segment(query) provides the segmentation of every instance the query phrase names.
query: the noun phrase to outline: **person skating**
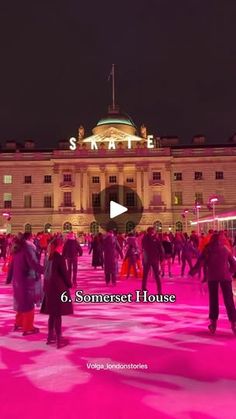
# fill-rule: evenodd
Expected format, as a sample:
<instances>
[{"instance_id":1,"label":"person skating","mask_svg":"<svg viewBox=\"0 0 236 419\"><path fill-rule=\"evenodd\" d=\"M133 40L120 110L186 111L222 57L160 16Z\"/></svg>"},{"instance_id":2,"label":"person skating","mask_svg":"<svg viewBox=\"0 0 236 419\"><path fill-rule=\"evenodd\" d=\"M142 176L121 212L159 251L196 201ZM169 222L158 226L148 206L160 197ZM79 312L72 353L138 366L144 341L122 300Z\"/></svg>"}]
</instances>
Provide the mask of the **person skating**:
<instances>
[{"instance_id":1,"label":"person skating","mask_svg":"<svg viewBox=\"0 0 236 419\"><path fill-rule=\"evenodd\" d=\"M167 264L168 269L169 277L172 277L171 266L171 261L173 253L173 247L171 242L167 233L164 233L162 239L161 243L164 250L164 257L162 262L161 263L162 278L165 274L165 265Z\"/></svg>"},{"instance_id":2,"label":"person skating","mask_svg":"<svg viewBox=\"0 0 236 419\"><path fill-rule=\"evenodd\" d=\"M64 245L63 252L63 256L65 257L67 264L69 275L69 277L72 282L74 287L76 287L77 283L78 258L78 255L82 257L83 251L83 250L80 245L76 238L75 234L71 231L68 235Z\"/></svg>"},{"instance_id":3,"label":"person skating","mask_svg":"<svg viewBox=\"0 0 236 419\"><path fill-rule=\"evenodd\" d=\"M105 237L103 242L104 258L104 263L105 281L107 285L108 285L111 281L113 285L115 285L117 280L118 266L118 261L119 255L122 259L123 258L123 254L117 239L114 234L112 230L108 231Z\"/></svg>"},{"instance_id":4,"label":"person skating","mask_svg":"<svg viewBox=\"0 0 236 419\"><path fill-rule=\"evenodd\" d=\"M50 246L50 252L45 266L44 285L44 297L41 308L41 313L49 315L48 324L48 331L47 344L57 343L57 348L60 348L68 344L68 340L62 337L62 316L73 314L73 308L69 289L72 285L66 266L65 259L62 255L63 247L63 239L59 237L53 240Z\"/></svg>"},{"instance_id":5,"label":"person skating","mask_svg":"<svg viewBox=\"0 0 236 419\"><path fill-rule=\"evenodd\" d=\"M16 313L14 331L22 330L24 336L40 332L38 328L34 326L35 289L35 285L37 278L37 273L40 274L44 271L43 267L40 265L36 256L30 249L26 241L26 236L20 234L15 239L12 251L12 258L9 275L9 284L11 281L13 286L14 306Z\"/></svg>"},{"instance_id":6,"label":"person skating","mask_svg":"<svg viewBox=\"0 0 236 419\"><path fill-rule=\"evenodd\" d=\"M204 248L195 265L190 271L190 275L194 275L204 263L207 269L207 278L209 293L209 315L210 323L208 327L211 333L214 334L216 330L219 313L219 285L222 291L224 302L233 333L236 334L236 311L233 297L232 284L232 274L236 272L236 262L231 252L224 244L223 236L218 233L214 233L211 238L209 244Z\"/></svg>"},{"instance_id":7,"label":"person skating","mask_svg":"<svg viewBox=\"0 0 236 419\"><path fill-rule=\"evenodd\" d=\"M164 257L164 251L160 241L157 237L154 227L148 227L147 232L143 238L142 242L143 256L143 272L142 287L142 291L147 291L147 281L149 272L152 267L157 286L157 291L160 295L162 291L161 287L161 283L159 273L159 265L162 261Z\"/></svg>"}]
</instances>

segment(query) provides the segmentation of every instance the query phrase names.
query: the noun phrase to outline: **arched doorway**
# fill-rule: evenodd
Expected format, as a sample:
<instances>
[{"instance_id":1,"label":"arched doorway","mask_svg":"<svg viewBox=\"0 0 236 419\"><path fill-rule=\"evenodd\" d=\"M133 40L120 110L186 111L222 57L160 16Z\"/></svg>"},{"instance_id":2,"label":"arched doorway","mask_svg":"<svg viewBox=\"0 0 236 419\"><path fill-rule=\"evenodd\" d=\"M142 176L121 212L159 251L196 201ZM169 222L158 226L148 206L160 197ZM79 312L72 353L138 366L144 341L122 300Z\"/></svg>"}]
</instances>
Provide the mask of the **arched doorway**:
<instances>
[{"instance_id":1,"label":"arched doorway","mask_svg":"<svg viewBox=\"0 0 236 419\"><path fill-rule=\"evenodd\" d=\"M99 233L99 224L97 222L93 221L90 225L90 232L91 234L95 234Z\"/></svg>"},{"instance_id":2,"label":"arched doorway","mask_svg":"<svg viewBox=\"0 0 236 419\"><path fill-rule=\"evenodd\" d=\"M126 233L132 232L135 228L135 225L133 221L128 221L126 224Z\"/></svg>"},{"instance_id":3,"label":"arched doorway","mask_svg":"<svg viewBox=\"0 0 236 419\"><path fill-rule=\"evenodd\" d=\"M177 221L176 224L176 231L178 231L182 232L183 230L183 223L181 221Z\"/></svg>"},{"instance_id":4,"label":"arched doorway","mask_svg":"<svg viewBox=\"0 0 236 419\"><path fill-rule=\"evenodd\" d=\"M161 232L162 230L162 223L158 220L159 221L155 221L153 225L154 227L157 231L157 232Z\"/></svg>"},{"instance_id":5,"label":"arched doorway","mask_svg":"<svg viewBox=\"0 0 236 419\"><path fill-rule=\"evenodd\" d=\"M25 229L24 229L26 233L32 233L32 225L28 223L26 224L25 225Z\"/></svg>"},{"instance_id":6,"label":"arched doorway","mask_svg":"<svg viewBox=\"0 0 236 419\"><path fill-rule=\"evenodd\" d=\"M52 230L52 225L50 223L46 223L48 224L45 224L44 231L46 233L50 233Z\"/></svg>"},{"instance_id":7,"label":"arched doorway","mask_svg":"<svg viewBox=\"0 0 236 419\"><path fill-rule=\"evenodd\" d=\"M69 222L65 222L63 225L63 230L64 232L68 232L72 231L72 224Z\"/></svg>"}]
</instances>

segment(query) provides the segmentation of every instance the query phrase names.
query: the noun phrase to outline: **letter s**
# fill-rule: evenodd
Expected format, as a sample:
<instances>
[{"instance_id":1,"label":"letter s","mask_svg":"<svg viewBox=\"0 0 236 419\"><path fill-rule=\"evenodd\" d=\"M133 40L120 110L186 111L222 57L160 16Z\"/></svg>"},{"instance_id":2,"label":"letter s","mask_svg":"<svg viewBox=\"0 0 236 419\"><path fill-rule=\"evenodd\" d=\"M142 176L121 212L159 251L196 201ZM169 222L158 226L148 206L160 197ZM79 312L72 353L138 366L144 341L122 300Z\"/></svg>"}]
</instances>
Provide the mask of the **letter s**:
<instances>
[{"instance_id":1,"label":"letter s","mask_svg":"<svg viewBox=\"0 0 236 419\"><path fill-rule=\"evenodd\" d=\"M81 290L79 290L75 292L75 302L78 303L83 302L83 291Z\"/></svg>"},{"instance_id":2,"label":"letter s","mask_svg":"<svg viewBox=\"0 0 236 419\"><path fill-rule=\"evenodd\" d=\"M75 137L71 137L69 140L70 146L69 145L70 150L74 151L75 149L76 151L76 138Z\"/></svg>"}]
</instances>

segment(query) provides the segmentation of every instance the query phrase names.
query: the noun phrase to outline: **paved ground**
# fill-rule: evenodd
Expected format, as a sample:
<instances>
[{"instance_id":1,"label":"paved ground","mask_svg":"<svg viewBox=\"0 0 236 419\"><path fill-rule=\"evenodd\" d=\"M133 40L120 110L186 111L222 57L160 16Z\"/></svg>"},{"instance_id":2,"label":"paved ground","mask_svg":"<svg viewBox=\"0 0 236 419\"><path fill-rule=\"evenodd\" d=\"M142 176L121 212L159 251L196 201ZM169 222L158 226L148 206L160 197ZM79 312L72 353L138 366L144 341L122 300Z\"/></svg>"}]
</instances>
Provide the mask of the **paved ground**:
<instances>
[{"instance_id":1,"label":"paved ground","mask_svg":"<svg viewBox=\"0 0 236 419\"><path fill-rule=\"evenodd\" d=\"M36 325L40 327L40 334L24 338L20 333L12 332L13 318L11 286L4 285L4 276L0 275L0 300L1 356L0 360L1 378L1 419L8 419L21 417L25 419L31 418L70 419L78 418L119 419L129 418L194 419L236 419L236 370L235 366L236 340L229 327L224 308L221 305L221 314L217 333L214 337L207 332L208 302L207 291L200 286L199 279L179 278L179 265L174 265L173 278L163 277L163 293L176 294L176 303L172 304L145 303L109 304L74 304L75 315L63 318L64 334L70 338L70 345L60 350L45 344L47 329L47 316L36 313ZM90 258L86 251L79 264L78 289L88 293L128 293L140 288L140 280L132 279L119 281L116 287L105 287L103 273L99 268L96 272L90 266ZM156 293L155 282L150 278L150 292ZM73 300L75 290L71 293Z\"/></svg>"}]
</instances>

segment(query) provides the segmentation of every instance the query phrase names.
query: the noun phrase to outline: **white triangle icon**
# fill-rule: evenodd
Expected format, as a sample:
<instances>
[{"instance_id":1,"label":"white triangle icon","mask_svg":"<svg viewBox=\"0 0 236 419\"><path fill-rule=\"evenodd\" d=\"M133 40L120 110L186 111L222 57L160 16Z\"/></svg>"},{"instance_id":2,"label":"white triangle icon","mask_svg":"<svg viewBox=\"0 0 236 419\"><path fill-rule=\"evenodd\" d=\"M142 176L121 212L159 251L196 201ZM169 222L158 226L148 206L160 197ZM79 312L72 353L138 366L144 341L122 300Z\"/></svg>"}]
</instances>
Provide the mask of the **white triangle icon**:
<instances>
[{"instance_id":1,"label":"white triangle icon","mask_svg":"<svg viewBox=\"0 0 236 419\"><path fill-rule=\"evenodd\" d=\"M114 201L110 201L110 217L111 219L116 217L128 211L128 208L125 207L121 205Z\"/></svg>"}]
</instances>

